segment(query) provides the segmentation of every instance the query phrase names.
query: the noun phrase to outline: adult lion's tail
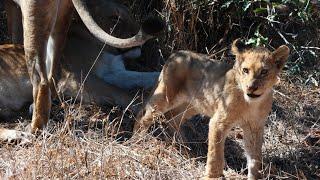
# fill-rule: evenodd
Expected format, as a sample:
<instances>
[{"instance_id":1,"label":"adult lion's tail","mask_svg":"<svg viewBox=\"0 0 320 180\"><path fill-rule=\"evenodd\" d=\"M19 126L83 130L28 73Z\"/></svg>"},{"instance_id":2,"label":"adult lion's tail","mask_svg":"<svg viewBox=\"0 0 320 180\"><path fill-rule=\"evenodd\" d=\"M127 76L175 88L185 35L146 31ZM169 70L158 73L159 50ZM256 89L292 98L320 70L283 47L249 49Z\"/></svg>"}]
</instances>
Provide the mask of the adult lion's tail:
<instances>
[{"instance_id":1,"label":"adult lion's tail","mask_svg":"<svg viewBox=\"0 0 320 180\"><path fill-rule=\"evenodd\" d=\"M158 19L150 19L143 23L142 27L138 33L134 36L130 38L124 39L114 37L107 33L101 28L99 26L94 20L90 14L88 10L87 6L83 0L72 0L74 6L80 17L88 29L95 37L101 41L106 43L108 45L118 48L128 48L142 45L143 44L148 40L152 38L157 34L164 29L164 23Z\"/></svg>"}]
</instances>

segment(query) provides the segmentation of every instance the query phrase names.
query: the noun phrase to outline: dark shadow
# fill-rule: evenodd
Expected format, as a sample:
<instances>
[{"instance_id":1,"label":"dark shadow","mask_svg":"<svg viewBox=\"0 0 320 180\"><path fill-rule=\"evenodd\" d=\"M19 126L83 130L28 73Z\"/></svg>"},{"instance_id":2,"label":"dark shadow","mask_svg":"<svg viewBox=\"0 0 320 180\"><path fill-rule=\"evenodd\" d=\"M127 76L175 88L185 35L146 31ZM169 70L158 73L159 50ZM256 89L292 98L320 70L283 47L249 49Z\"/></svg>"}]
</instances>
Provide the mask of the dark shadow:
<instances>
[{"instance_id":1,"label":"dark shadow","mask_svg":"<svg viewBox=\"0 0 320 180\"><path fill-rule=\"evenodd\" d=\"M190 119L184 124L183 124L181 128L182 132L181 133L186 142L185 144L190 150L191 155L201 161L206 162L207 153L208 149L208 132L209 128L208 126L210 118L206 116L197 115ZM225 155L226 165L232 169L237 171L241 171L246 165L246 159L244 155L244 151L237 141L232 137L227 137L225 145Z\"/></svg>"}]
</instances>

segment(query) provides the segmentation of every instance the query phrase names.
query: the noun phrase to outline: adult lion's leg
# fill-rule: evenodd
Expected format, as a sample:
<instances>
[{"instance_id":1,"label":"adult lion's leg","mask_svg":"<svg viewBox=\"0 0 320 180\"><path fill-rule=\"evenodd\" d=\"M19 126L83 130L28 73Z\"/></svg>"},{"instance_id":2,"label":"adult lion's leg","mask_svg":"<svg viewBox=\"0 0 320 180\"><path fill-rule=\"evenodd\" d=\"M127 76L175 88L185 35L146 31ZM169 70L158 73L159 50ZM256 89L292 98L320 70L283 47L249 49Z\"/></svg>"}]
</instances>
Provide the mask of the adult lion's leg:
<instances>
[{"instance_id":1,"label":"adult lion's leg","mask_svg":"<svg viewBox=\"0 0 320 180\"><path fill-rule=\"evenodd\" d=\"M52 28L55 22L55 18L57 14L57 5L58 1L42 0L26 0L22 2L21 6L23 17L24 42L26 61L27 66L32 85L33 85L33 100L35 105L33 109L32 121L31 126L31 132L34 133L37 129L41 129L47 122L49 118L50 111L51 105L51 94L47 77L45 60L46 58L46 47L48 38Z\"/></svg>"},{"instance_id":2,"label":"adult lion's leg","mask_svg":"<svg viewBox=\"0 0 320 180\"><path fill-rule=\"evenodd\" d=\"M69 0L60 0L60 3L58 8L57 17L56 21L48 40L46 66L48 74L48 78L50 85L53 85L52 81L56 74L58 66L64 47L67 36L67 33L72 20L72 16L73 10L72 2Z\"/></svg>"}]
</instances>

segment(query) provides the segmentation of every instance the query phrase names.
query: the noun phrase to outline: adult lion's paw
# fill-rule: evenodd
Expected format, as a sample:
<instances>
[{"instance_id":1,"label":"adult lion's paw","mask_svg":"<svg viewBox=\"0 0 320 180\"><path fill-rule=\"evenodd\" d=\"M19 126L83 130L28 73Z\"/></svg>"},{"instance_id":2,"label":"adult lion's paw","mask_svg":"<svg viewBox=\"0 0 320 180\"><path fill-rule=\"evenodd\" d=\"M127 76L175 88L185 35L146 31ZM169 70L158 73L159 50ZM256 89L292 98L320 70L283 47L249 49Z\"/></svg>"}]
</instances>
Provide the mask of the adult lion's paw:
<instances>
[{"instance_id":1,"label":"adult lion's paw","mask_svg":"<svg viewBox=\"0 0 320 180\"><path fill-rule=\"evenodd\" d=\"M6 129L0 129L0 144L9 144L22 145L26 145L31 144L32 140L34 137L35 136L30 133L24 132L16 130Z\"/></svg>"}]
</instances>

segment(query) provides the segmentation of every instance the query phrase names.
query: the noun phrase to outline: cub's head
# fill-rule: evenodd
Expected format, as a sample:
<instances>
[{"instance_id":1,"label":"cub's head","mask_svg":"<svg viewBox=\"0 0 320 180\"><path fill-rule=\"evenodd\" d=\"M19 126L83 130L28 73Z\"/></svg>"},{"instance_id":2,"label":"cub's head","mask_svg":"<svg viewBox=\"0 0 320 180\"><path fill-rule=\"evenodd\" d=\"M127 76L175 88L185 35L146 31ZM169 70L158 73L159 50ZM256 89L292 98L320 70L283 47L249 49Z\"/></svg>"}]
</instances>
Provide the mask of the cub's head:
<instances>
[{"instance_id":1,"label":"cub's head","mask_svg":"<svg viewBox=\"0 0 320 180\"><path fill-rule=\"evenodd\" d=\"M234 68L236 71L236 78L239 85L242 90L243 90L245 99L248 101L259 99L270 92L272 88L272 86L278 82L278 76L284 65L288 57L290 51L288 47L284 45L280 46L276 50L272 52L265 48L261 47L252 48L245 44L239 39L238 39L233 42L232 47L232 52L236 57L236 62Z\"/></svg>"}]
</instances>

